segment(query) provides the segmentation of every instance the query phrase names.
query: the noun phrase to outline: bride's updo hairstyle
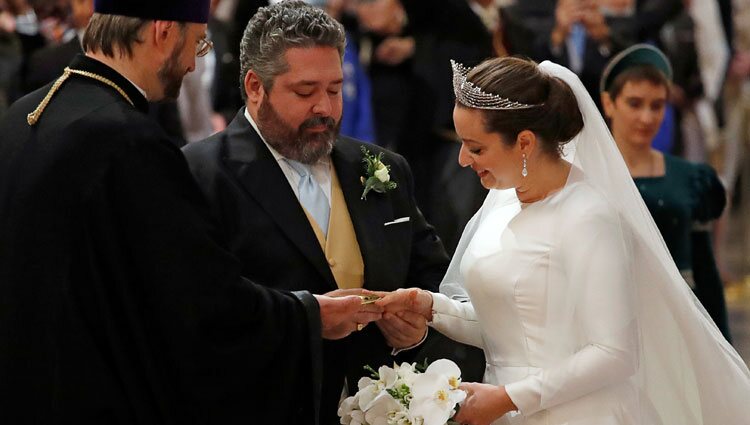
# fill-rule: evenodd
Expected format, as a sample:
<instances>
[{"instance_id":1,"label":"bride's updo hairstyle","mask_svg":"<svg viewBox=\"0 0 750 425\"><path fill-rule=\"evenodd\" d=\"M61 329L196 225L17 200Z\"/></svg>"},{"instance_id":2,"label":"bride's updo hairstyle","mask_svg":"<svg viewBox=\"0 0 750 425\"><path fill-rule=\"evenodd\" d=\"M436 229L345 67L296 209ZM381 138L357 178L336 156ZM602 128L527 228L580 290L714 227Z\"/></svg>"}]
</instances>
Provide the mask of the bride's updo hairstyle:
<instances>
[{"instance_id":1,"label":"bride's updo hairstyle","mask_svg":"<svg viewBox=\"0 0 750 425\"><path fill-rule=\"evenodd\" d=\"M522 109L490 110L481 109L484 119L485 130L492 133L499 133L505 145L514 146L519 133L524 130L530 130L536 135L544 152L552 155L559 156L563 145L567 143L583 129L583 119L573 92L567 84L560 80L542 73L534 61L519 58L506 57L492 59L482 62L468 73L467 80L487 93L495 94L519 103L538 106Z\"/></svg>"}]
</instances>

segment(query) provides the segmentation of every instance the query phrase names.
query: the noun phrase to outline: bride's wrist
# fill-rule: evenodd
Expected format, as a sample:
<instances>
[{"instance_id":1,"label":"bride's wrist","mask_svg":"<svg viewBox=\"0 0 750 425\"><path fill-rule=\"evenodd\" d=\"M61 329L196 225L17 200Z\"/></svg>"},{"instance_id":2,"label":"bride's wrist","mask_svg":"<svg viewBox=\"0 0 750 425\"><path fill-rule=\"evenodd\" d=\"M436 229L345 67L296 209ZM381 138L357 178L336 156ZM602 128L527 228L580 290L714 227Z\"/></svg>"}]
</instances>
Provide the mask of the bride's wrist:
<instances>
[{"instance_id":1,"label":"bride's wrist","mask_svg":"<svg viewBox=\"0 0 750 425\"><path fill-rule=\"evenodd\" d=\"M503 414L512 411L518 411L518 408L510 397L505 388L502 384L499 388L499 392L501 401L500 405L504 406L503 407Z\"/></svg>"},{"instance_id":2,"label":"bride's wrist","mask_svg":"<svg viewBox=\"0 0 750 425\"><path fill-rule=\"evenodd\" d=\"M433 297L431 292L424 290L420 289L418 295L421 299L419 304L424 307L420 313L426 318L428 322L431 322L433 318Z\"/></svg>"}]
</instances>

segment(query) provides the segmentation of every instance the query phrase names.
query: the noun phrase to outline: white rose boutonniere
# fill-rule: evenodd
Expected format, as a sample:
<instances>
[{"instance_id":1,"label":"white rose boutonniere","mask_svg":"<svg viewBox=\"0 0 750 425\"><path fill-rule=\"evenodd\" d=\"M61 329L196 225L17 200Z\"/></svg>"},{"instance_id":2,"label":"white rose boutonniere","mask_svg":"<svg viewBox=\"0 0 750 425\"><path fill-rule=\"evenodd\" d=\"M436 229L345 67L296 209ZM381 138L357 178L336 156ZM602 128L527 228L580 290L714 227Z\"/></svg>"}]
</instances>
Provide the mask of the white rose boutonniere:
<instances>
[{"instance_id":1,"label":"white rose boutonniere","mask_svg":"<svg viewBox=\"0 0 750 425\"><path fill-rule=\"evenodd\" d=\"M363 158L363 162L365 165L365 176L360 177L364 188L361 199L366 200L367 195L370 191L374 191L378 193L382 193L397 188L398 184L390 179L390 166L386 165L382 162L382 152L377 155L372 155L368 149L362 146Z\"/></svg>"},{"instance_id":2,"label":"white rose boutonniere","mask_svg":"<svg viewBox=\"0 0 750 425\"><path fill-rule=\"evenodd\" d=\"M389 182L390 178L389 171L387 167L384 164L380 163L378 168L374 173L375 177L377 177L381 182L385 183Z\"/></svg>"}]
</instances>

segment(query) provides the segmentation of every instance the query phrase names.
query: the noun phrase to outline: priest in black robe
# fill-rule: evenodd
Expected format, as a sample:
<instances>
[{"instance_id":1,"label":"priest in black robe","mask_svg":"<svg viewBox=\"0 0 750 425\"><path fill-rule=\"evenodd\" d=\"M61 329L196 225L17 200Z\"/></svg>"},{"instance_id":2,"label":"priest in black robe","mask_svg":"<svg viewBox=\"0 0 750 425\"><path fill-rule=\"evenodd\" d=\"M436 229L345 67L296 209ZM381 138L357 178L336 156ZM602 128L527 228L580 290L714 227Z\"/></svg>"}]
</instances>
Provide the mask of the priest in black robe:
<instances>
[{"instance_id":1,"label":"priest in black robe","mask_svg":"<svg viewBox=\"0 0 750 425\"><path fill-rule=\"evenodd\" d=\"M239 262L222 247L225 236L219 232L179 150L172 145L165 133L146 117L147 101L176 97L183 76L194 68L194 57L211 46L205 40L208 0L171 1L96 0L96 10L83 41L86 54L76 57L61 78L14 103L0 126L0 422L10 424L316 424L320 383L320 340L340 338L381 315L352 295L338 298L269 289L239 277Z\"/></svg>"}]
</instances>

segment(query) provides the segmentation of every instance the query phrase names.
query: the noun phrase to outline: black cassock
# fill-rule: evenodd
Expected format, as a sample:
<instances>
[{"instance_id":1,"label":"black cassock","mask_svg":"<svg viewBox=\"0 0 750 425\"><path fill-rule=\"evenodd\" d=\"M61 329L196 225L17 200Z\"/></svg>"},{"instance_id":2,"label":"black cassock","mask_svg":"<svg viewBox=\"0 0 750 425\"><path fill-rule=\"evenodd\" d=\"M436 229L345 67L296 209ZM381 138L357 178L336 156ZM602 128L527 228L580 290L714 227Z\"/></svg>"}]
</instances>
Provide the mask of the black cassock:
<instances>
[{"instance_id":1,"label":"black cassock","mask_svg":"<svg viewBox=\"0 0 750 425\"><path fill-rule=\"evenodd\" d=\"M274 291L239 277L239 263L222 248L223 240L179 150L172 146L162 131L145 116L146 100L125 78L98 61L79 55L69 67L92 72L111 80L135 103L135 108L114 88L88 77L73 74L54 95L35 126L28 125L25 116L36 108L50 89L49 85L15 102L0 125L0 422L10 424L251 424L255 423L306 424L315 422L320 382L320 324L317 304L309 293Z\"/></svg>"}]
</instances>

